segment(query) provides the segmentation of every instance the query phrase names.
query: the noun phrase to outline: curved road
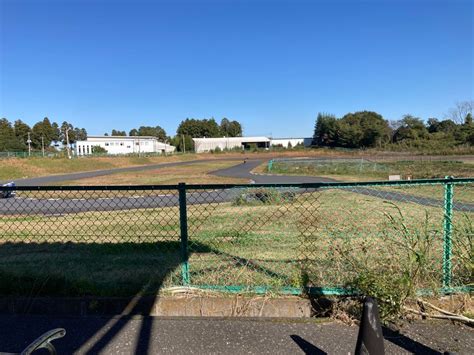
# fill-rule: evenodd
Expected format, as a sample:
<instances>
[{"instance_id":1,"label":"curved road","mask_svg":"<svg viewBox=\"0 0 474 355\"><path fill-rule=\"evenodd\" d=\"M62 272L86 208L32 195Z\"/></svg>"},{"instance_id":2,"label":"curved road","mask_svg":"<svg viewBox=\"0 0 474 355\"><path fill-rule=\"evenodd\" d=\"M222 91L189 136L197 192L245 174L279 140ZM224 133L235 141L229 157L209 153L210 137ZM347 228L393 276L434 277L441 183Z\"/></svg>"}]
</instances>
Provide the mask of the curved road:
<instances>
[{"instance_id":1,"label":"curved road","mask_svg":"<svg viewBox=\"0 0 474 355\"><path fill-rule=\"evenodd\" d=\"M37 199L20 197L5 199L0 199L0 214L8 215L21 214L43 214L54 215L90 211L106 211L177 206L179 202L176 189L149 196L141 194L139 190L131 190L136 196L87 199L83 198L73 199ZM250 172L265 161L261 159L255 159L224 169L212 172L216 176L243 178L258 184L310 183L327 182L335 182L336 180L318 177L304 176L260 175ZM34 186L49 183L87 178L123 172L149 170L173 166L185 165L220 160L243 160L241 159L213 159L195 161L167 163L144 166L87 172L27 179L17 181L17 186ZM384 192L383 196L380 196L380 191L364 187L345 189L360 194L386 199L384 200L411 202L426 206L443 207L443 201L431 198L421 197L408 194L389 191ZM225 189L202 192L190 190L187 195L188 204L197 204L223 202L232 200L238 192L234 189ZM455 209L465 211L474 211L474 204L462 203L455 203Z\"/></svg>"}]
</instances>

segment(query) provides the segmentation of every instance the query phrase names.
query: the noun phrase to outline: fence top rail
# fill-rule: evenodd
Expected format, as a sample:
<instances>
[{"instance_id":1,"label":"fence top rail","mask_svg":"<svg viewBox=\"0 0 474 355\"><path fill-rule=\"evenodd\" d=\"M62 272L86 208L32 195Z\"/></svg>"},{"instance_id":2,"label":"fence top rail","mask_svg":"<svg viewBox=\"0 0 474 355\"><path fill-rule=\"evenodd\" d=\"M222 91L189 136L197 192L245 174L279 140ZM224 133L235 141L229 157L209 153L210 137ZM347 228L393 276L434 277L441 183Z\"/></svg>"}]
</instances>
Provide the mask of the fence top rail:
<instances>
[{"instance_id":1,"label":"fence top rail","mask_svg":"<svg viewBox=\"0 0 474 355\"><path fill-rule=\"evenodd\" d=\"M242 188L269 188L282 187L305 188L326 188L363 187L392 186L427 185L442 185L447 183L456 184L474 183L474 177L464 178L450 178L404 180L390 181L374 181L352 182L328 182L306 183L291 183L269 184L185 184L183 183L175 185L129 185L99 186L0 186L0 191L100 191L123 191L146 190L177 190L184 187L187 190L200 190Z\"/></svg>"}]
</instances>

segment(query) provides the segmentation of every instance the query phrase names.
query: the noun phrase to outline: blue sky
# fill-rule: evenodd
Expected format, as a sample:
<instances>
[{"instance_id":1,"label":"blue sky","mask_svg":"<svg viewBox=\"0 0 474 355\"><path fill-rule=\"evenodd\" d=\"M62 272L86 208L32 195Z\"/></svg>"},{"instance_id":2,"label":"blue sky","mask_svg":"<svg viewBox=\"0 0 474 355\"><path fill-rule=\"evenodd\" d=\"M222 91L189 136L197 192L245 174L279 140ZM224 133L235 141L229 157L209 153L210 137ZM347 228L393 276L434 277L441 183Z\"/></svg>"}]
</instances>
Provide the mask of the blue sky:
<instances>
[{"instance_id":1,"label":"blue sky","mask_svg":"<svg viewBox=\"0 0 474 355\"><path fill-rule=\"evenodd\" d=\"M127 130L142 125L160 125L173 135L179 122L187 117L220 119L224 116L242 122L246 135L311 136L317 112L328 112L341 116L346 113L364 109L377 111L387 119L398 119L408 112L423 118L442 117L455 102L473 99L473 2L460 0L440 1L415 0L383 1L106 1L44 1L0 0L0 77L0 115L10 120L21 119L31 124L46 116L57 122L67 121L87 129L90 134L100 134L115 129Z\"/></svg>"}]
</instances>

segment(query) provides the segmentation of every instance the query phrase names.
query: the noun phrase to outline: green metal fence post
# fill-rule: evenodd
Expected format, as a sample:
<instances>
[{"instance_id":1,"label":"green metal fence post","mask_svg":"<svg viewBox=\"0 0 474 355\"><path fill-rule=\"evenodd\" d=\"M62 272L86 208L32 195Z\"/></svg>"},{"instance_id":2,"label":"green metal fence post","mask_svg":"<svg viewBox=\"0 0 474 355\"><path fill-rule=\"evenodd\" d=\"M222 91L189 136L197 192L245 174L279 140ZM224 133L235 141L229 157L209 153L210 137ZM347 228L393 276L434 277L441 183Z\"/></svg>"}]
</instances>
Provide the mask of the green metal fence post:
<instances>
[{"instance_id":1,"label":"green metal fence post","mask_svg":"<svg viewBox=\"0 0 474 355\"><path fill-rule=\"evenodd\" d=\"M444 212L443 235L443 287L447 288L451 287L452 269L452 265L451 261L452 255L452 227L453 205L453 182L448 182L452 177L447 176L446 178L444 198Z\"/></svg>"},{"instance_id":2,"label":"green metal fence post","mask_svg":"<svg viewBox=\"0 0 474 355\"><path fill-rule=\"evenodd\" d=\"M182 262L182 277L183 285L187 286L190 283L189 270L188 240L187 214L186 191L186 183L178 183L179 199L180 223L181 250Z\"/></svg>"},{"instance_id":3,"label":"green metal fence post","mask_svg":"<svg viewBox=\"0 0 474 355\"><path fill-rule=\"evenodd\" d=\"M273 164L273 159L272 159L268 161L268 171L270 172L272 168Z\"/></svg>"}]
</instances>

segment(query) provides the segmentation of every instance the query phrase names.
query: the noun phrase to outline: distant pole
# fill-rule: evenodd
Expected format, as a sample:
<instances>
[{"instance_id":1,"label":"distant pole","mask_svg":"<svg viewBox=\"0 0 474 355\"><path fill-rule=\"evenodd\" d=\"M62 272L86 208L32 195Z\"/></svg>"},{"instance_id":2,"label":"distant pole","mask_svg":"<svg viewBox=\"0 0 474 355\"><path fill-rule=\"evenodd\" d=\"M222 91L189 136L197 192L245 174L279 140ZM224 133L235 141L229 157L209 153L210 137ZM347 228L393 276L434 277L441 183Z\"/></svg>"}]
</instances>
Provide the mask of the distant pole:
<instances>
[{"instance_id":1,"label":"distant pole","mask_svg":"<svg viewBox=\"0 0 474 355\"><path fill-rule=\"evenodd\" d=\"M68 159L71 159L71 155L70 148L68 132L69 132L70 128L69 127L65 129L66 141L68 157Z\"/></svg>"},{"instance_id":2,"label":"distant pole","mask_svg":"<svg viewBox=\"0 0 474 355\"><path fill-rule=\"evenodd\" d=\"M31 156L31 145L30 132L28 132L28 137L27 141L28 145L28 156Z\"/></svg>"},{"instance_id":3,"label":"distant pole","mask_svg":"<svg viewBox=\"0 0 474 355\"><path fill-rule=\"evenodd\" d=\"M141 157L141 148L140 143L140 139L138 136L138 156Z\"/></svg>"},{"instance_id":4,"label":"distant pole","mask_svg":"<svg viewBox=\"0 0 474 355\"><path fill-rule=\"evenodd\" d=\"M183 148L183 153L185 153L186 152L185 147L185 143L184 134L182 134Z\"/></svg>"},{"instance_id":5,"label":"distant pole","mask_svg":"<svg viewBox=\"0 0 474 355\"><path fill-rule=\"evenodd\" d=\"M41 138L42 144L42 154L43 158L45 156L44 145L44 138L43 134Z\"/></svg>"}]
</instances>

